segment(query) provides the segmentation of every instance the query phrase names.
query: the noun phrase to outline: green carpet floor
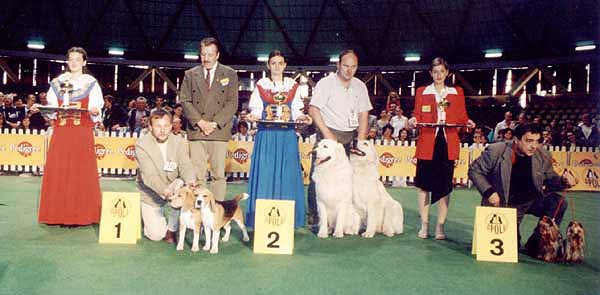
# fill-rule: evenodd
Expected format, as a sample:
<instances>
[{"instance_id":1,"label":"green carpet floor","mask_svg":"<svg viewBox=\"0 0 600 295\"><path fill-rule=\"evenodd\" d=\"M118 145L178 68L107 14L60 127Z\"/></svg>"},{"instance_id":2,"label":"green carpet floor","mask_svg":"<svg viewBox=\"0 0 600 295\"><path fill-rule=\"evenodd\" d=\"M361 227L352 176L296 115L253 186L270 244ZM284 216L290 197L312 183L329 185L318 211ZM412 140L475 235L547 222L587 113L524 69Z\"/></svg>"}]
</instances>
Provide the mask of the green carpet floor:
<instances>
[{"instance_id":1,"label":"green carpet floor","mask_svg":"<svg viewBox=\"0 0 600 295\"><path fill-rule=\"evenodd\" d=\"M421 240L416 237L418 214L416 210L416 192L412 189L389 189L390 193L403 204L405 212L405 234L390 238L379 235L372 239L354 237L319 239L306 229L297 230L294 256L254 255L250 246L241 242L241 234L235 225L232 231L232 239L227 243L221 243L219 255L211 255L205 252L191 253L188 242L185 252L176 252L174 246L142 239L135 245L101 245L97 243L98 226L71 229L41 225L36 222L40 177L0 176L0 294L276 294L568 294L600 294L600 252L599 248L600 194L573 193L577 219L583 223L587 231L587 247L585 264L579 265L546 264L520 254L519 264L477 262L470 253L474 208L480 200L475 190L462 189L454 191L447 227L449 239L445 241ZM102 191L135 191L134 182L119 180L102 180ZM246 189L246 184L229 184L228 189L229 197ZM523 232L529 232L536 222L535 217L527 216L522 226ZM567 212L563 229L571 218Z\"/></svg>"}]
</instances>

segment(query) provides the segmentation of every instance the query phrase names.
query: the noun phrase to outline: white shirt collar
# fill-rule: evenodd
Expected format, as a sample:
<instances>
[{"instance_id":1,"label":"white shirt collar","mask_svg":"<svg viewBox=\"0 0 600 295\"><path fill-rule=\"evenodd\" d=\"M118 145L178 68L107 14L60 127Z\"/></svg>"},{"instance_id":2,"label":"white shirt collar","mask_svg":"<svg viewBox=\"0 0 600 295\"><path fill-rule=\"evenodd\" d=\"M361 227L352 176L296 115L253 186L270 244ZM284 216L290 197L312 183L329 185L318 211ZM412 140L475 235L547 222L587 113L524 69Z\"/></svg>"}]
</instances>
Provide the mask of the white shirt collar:
<instances>
[{"instance_id":1,"label":"white shirt collar","mask_svg":"<svg viewBox=\"0 0 600 295\"><path fill-rule=\"evenodd\" d=\"M210 69L211 77L211 78L214 77L214 76L216 69L217 68L219 63L218 62L214 64L216 65ZM207 71L206 68L203 67L203 71L206 76Z\"/></svg>"},{"instance_id":2,"label":"white shirt collar","mask_svg":"<svg viewBox=\"0 0 600 295\"><path fill-rule=\"evenodd\" d=\"M423 93L423 95L427 95L431 94L436 95L437 93L437 92L433 83L426 87ZM457 92L455 88L446 86L447 92L449 94L457 95Z\"/></svg>"}]
</instances>

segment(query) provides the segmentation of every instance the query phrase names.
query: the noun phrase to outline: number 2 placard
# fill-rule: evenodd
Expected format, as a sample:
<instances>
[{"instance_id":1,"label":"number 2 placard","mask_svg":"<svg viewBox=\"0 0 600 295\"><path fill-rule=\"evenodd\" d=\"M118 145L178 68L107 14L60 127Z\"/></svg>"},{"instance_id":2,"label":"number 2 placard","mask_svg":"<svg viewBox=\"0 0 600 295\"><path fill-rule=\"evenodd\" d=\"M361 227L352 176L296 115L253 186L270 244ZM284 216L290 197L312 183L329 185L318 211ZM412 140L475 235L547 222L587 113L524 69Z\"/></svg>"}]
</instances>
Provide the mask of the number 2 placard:
<instances>
[{"instance_id":1,"label":"number 2 placard","mask_svg":"<svg viewBox=\"0 0 600 295\"><path fill-rule=\"evenodd\" d=\"M516 209L510 208L486 207L480 206L476 208L473 242L473 254L477 254L477 260L483 261L506 262L518 263L517 235Z\"/></svg>"},{"instance_id":2,"label":"number 2 placard","mask_svg":"<svg viewBox=\"0 0 600 295\"><path fill-rule=\"evenodd\" d=\"M141 224L140 197L139 193L104 192L102 200L102 208L100 224L99 243L112 243L135 244L137 239L141 238Z\"/></svg>"},{"instance_id":3,"label":"number 2 placard","mask_svg":"<svg viewBox=\"0 0 600 295\"><path fill-rule=\"evenodd\" d=\"M254 241L254 253L271 254L292 254L294 243L294 211L295 201L258 199L256 203Z\"/></svg>"}]
</instances>

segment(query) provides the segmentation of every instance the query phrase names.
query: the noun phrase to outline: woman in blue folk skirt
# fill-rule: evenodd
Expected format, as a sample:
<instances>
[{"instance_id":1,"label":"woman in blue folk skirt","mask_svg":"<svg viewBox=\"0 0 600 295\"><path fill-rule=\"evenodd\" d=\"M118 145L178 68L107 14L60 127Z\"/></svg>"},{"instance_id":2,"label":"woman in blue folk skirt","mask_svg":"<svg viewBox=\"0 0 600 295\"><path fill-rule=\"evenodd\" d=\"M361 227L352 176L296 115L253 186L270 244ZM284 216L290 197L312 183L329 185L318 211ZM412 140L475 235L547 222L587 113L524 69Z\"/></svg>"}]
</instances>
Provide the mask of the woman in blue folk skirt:
<instances>
[{"instance_id":1,"label":"woman in blue folk skirt","mask_svg":"<svg viewBox=\"0 0 600 295\"><path fill-rule=\"evenodd\" d=\"M295 201L295 217L294 222L295 228L303 227L305 222L305 210L304 191L297 136L292 121L310 123L310 118L302 113L303 103L298 90L298 85L293 79L282 76L286 66L285 58L282 53L276 50L270 54L267 63L270 75L258 81L250 99L249 106L251 112L247 117L253 121L259 121L252 154L248 190L250 197L246 212L246 224L250 227L254 227L256 199L290 200ZM264 123L265 119L273 123Z\"/></svg>"}]
</instances>

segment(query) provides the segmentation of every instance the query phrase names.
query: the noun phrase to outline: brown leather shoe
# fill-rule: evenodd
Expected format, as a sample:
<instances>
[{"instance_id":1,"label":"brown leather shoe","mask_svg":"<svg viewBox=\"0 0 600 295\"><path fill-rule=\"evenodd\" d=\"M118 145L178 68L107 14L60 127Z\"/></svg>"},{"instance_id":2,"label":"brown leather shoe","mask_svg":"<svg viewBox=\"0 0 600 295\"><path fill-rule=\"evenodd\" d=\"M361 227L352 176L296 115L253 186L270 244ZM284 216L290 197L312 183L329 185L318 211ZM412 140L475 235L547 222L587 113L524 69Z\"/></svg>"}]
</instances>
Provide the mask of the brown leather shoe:
<instances>
[{"instance_id":1,"label":"brown leather shoe","mask_svg":"<svg viewBox=\"0 0 600 295\"><path fill-rule=\"evenodd\" d=\"M163 242L164 241L170 244L176 244L176 233L172 231L167 230L165 237L163 238Z\"/></svg>"}]
</instances>

